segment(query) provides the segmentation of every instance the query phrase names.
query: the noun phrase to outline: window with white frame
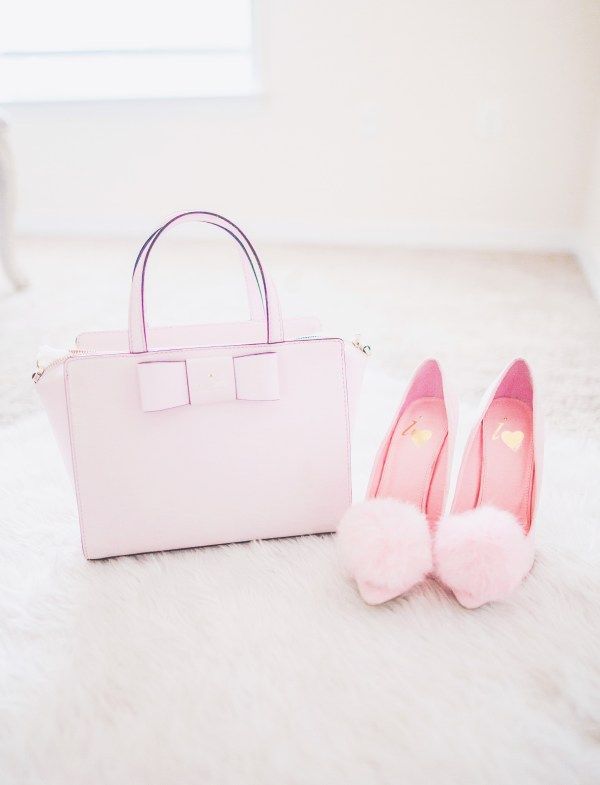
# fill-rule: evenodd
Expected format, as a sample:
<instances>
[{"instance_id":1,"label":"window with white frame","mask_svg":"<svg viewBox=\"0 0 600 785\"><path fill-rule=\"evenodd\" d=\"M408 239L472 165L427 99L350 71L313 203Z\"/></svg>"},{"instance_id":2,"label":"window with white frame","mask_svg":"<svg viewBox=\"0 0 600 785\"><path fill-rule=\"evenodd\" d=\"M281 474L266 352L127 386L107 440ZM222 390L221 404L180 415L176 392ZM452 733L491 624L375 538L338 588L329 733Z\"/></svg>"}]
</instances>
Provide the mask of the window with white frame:
<instances>
[{"instance_id":1,"label":"window with white frame","mask_svg":"<svg viewBox=\"0 0 600 785\"><path fill-rule=\"evenodd\" d=\"M146 0L103 0L93 3L71 0L18 0L5 9L0 20L0 103L174 97L217 97L250 95L256 91L253 48L252 0L167 0L165 4Z\"/></svg>"}]
</instances>

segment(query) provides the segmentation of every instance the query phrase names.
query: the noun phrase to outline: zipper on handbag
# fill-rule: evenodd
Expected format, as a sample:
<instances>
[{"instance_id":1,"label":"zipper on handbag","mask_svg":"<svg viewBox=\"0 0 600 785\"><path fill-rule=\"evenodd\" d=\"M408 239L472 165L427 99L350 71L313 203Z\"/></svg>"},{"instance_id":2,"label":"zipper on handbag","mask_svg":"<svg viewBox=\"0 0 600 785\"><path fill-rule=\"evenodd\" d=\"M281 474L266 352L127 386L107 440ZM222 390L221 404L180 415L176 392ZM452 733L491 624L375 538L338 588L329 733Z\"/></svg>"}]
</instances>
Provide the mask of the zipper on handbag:
<instances>
[{"instance_id":1,"label":"zipper on handbag","mask_svg":"<svg viewBox=\"0 0 600 785\"><path fill-rule=\"evenodd\" d=\"M367 344L363 344L360 339L360 336L356 336L352 344L356 348L362 352L366 355L370 355L372 350L371 346ZM321 335L310 335L306 336L302 336L296 340L307 340L316 339L322 337Z\"/></svg>"},{"instance_id":2,"label":"zipper on handbag","mask_svg":"<svg viewBox=\"0 0 600 785\"><path fill-rule=\"evenodd\" d=\"M37 383L43 374L49 369L65 362L69 357L89 354L88 350L74 348L69 350L67 352L55 357L47 362L43 362L39 357L36 362L36 368L32 376L33 383Z\"/></svg>"},{"instance_id":3,"label":"zipper on handbag","mask_svg":"<svg viewBox=\"0 0 600 785\"><path fill-rule=\"evenodd\" d=\"M32 375L33 382L37 383L44 373L51 368L63 363L72 356L80 356L90 354L89 350L73 348L54 357L50 360L44 363L39 357L36 362L36 368ZM360 336L357 336L351 344L366 355L371 354L371 345L361 343ZM302 336L299 340L309 340L320 336ZM56 353L56 350L51 350L51 353Z\"/></svg>"}]
</instances>

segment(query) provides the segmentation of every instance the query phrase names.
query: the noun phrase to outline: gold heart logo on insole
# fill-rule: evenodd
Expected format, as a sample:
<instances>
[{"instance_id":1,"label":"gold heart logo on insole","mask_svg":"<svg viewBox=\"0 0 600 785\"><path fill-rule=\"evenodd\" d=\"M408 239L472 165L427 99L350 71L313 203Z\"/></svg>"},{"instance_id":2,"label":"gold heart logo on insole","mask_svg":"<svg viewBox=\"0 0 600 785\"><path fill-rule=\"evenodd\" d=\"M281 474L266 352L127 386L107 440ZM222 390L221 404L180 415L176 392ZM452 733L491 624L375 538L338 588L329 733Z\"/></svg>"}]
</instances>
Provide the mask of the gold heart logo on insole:
<instances>
[{"instance_id":1,"label":"gold heart logo on insole","mask_svg":"<svg viewBox=\"0 0 600 785\"><path fill-rule=\"evenodd\" d=\"M415 428L411 433L411 438L414 444L418 446L425 443L430 439L432 435L432 431L427 429L419 429Z\"/></svg>"},{"instance_id":2,"label":"gold heart logo on insole","mask_svg":"<svg viewBox=\"0 0 600 785\"><path fill-rule=\"evenodd\" d=\"M516 451L519 449L523 441L524 435L523 431L503 431L501 434L501 439L511 450Z\"/></svg>"}]
</instances>

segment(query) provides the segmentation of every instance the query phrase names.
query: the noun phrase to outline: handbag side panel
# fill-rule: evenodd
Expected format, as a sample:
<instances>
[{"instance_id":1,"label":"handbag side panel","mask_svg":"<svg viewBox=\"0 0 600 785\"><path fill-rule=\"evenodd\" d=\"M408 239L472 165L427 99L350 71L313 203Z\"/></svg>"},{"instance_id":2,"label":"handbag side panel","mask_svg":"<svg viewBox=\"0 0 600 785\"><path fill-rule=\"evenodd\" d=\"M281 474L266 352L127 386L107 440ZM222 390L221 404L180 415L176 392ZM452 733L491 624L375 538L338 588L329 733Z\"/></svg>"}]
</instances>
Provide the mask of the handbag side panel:
<instances>
[{"instance_id":1,"label":"handbag side panel","mask_svg":"<svg viewBox=\"0 0 600 785\"><path fill-rule=\"evenodd\" d=\"M349 421L343 340L317 339L272 344L171 350L149 353L74 357L66 362L65 373L74 473L84 555L91 558L332 531L351 500ZM176 361L245 356L273 352L277 355L279 400L230 400L213 403L194 403L157 411L142 411L137 364L152 361Z\"/></svg>"},{"instance_id":2,"label":"handbag side panel","mask_svg":"<svg viewBox=\"0 0 600 785\"><path fill-rule=\"evenodd\" d=\"M67 404L64 375L64 365L61 363L45 371L35 386L37 392L44 407L53 432L62 458L70 478L73 480L72 451L70 439Z\"/></svg>"}]
</instances>

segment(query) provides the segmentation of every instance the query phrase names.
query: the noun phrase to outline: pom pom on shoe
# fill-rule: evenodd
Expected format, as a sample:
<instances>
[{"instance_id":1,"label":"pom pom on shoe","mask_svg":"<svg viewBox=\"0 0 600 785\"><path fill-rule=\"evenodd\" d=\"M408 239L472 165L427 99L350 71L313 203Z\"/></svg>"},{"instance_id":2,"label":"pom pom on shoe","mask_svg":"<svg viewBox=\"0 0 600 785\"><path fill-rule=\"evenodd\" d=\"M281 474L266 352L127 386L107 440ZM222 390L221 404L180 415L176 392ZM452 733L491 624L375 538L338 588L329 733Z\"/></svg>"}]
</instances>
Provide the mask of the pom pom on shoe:
<instances>
[{"instance_id":1,"label":"pom pom on shoe","mask_svg":"<svg viewBox=\"0 0 600 785\"><path fill-rule=\"evenodd\" d=\"M432 554L431 537L426 518L417 508L412 505L391 499L371 499L353 506L344 514L338 526L337 543L342 568L356 581L362 598L369 604L379 604L403 594L426 577L432 568Z\"/></svg>"},{"instance_id":2,"label":"pom pom on shoe","mask_svg":"<svg viewBox=\"0 0 600 785\"><path fill-rule=\"evenodd\" d=\"M436 576L453 592L457 600L466 608L473 609L489 602L506 598L521 582L531 568L533 561L533 536L527 537L521 524L511 513L489 506L482 506L459 514L446 517L439 522L433 546Z\"/></svg>"}]
</instances>

